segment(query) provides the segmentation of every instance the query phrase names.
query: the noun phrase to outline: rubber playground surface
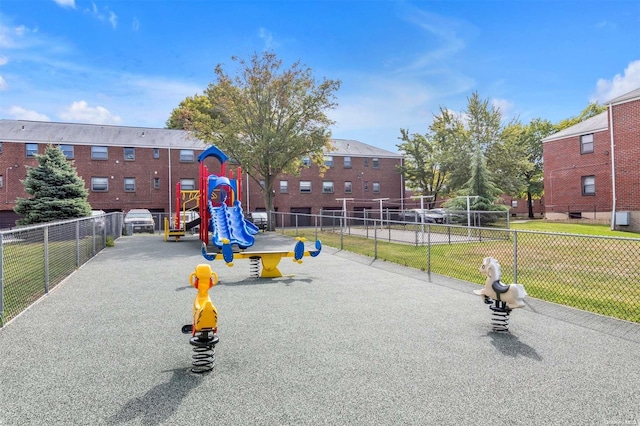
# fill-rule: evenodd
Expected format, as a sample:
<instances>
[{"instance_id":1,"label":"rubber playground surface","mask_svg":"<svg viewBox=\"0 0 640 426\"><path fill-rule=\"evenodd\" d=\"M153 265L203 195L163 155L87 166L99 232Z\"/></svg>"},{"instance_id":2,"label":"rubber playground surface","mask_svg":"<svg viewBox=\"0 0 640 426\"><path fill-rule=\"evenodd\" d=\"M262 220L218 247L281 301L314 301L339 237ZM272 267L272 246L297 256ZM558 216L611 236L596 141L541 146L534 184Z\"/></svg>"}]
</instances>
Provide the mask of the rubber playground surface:
<instances>
[{"instance_id":1,"label":"rubber playground surface","mask_svg":"<svg viewBox=\"0 0 640 426\"><path fill-rule=\"evenodd\" d=\"M161 235L118 238L115 247L105 249L45 297L0 330L0 425L485 425L591 425L640 424L640 325L616 320L529 298L529 306L511 313L509 334L492 333L489 308L471 291L479 286L433 275L429 284L426 273L325 247L317 258L305 257L302 265L283 258L279 266L285 277L268 280L249 277L249 260L237 260L232 268L217 260L211 263L221 282L209 292L218 310L220 342L216 348L216 367L210 374L196 375L190 372L192 349L180 328L189 322L195 292L187 280L197 264L205 262L196 235L177 242L164 242ZM293 248L294 239L261 232L252 251Z\"/></svg>"}]
</instances>

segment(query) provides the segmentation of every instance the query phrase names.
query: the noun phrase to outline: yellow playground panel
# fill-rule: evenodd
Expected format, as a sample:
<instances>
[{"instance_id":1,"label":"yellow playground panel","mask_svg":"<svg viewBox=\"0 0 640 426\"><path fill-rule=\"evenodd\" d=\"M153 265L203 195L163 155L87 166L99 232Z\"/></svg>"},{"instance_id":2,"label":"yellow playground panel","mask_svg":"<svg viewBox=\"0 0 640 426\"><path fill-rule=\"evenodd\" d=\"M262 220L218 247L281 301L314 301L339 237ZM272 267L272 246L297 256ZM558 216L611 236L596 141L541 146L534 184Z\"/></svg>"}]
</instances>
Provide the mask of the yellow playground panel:
<instances>
[{"instance_id":1,"label":"yellow playground panel","mask_svg":"<svg viewBox=\"0 0 640 426\"><path fill-rule=\"evenodd\" d=\"M188 219L191 217L191 212L199 212L199 207L200 191L196 190L181 190L179 199L181 208L176 214L176 217L171 220L168 218L164 218L164 239L165 243L171 237L175 238L175 241L179 241L179 238L186 235Z\"/></svg>"}]
</instances>

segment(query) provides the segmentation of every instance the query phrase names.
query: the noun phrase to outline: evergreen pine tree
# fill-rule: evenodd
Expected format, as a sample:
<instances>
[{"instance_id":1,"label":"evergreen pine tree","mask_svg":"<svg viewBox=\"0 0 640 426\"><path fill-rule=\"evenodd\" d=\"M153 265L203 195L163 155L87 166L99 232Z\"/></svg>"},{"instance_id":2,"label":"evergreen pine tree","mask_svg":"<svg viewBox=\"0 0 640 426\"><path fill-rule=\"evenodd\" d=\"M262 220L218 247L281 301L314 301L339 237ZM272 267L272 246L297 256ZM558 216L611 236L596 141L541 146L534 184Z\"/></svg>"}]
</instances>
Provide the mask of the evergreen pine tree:
<instances>
[{"instance_id":1,"label":"evergreen pine tree","mask_svg":"<svg viewBox=\"0 0 640 426\"><path fill-rule=\"evenodd\" d=\"M22 181L26 191L33 198L17 198L14 210L22 217L17 221L17 225L27 225L90 216L91 208L87 200L88 194L83 181L77 174L76 170L59 148L49 145L43 155L35 155L39 165L28 169L26 179Z\"/></svg>"}]
</instances>

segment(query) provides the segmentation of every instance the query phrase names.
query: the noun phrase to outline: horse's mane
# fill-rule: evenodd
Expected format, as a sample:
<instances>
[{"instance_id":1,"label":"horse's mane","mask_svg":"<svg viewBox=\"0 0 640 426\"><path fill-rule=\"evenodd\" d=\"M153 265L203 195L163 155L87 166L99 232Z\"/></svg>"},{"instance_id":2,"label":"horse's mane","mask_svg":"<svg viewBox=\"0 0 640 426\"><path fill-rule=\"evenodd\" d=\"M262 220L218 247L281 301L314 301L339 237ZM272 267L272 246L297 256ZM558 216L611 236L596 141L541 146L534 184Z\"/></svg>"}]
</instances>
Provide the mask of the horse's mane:
<instances>
[{"instance_id":1,"label":"horse's mane","mask_svg":"<svg viewBox=\"0 0 640 426\"><path fill-rule=\"evenodd\" d=\"M499 281L501 278L501 267L499 263L496 259L492 258L488 258L488 260L489 264L493 266L494 270L495 276L493 277L494 281Z\"/></svg>"}]
</instances>

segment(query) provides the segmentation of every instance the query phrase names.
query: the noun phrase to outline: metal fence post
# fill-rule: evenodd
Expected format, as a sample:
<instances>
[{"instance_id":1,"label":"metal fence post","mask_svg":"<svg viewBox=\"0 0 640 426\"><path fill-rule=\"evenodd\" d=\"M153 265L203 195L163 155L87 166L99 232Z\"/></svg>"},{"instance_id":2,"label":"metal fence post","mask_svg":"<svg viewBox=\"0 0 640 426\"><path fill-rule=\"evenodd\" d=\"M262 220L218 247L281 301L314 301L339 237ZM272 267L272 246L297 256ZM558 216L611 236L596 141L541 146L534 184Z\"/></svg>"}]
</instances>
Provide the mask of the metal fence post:
<instances>
[{"instance_id":1,"label":"metal fence post","mask_svg":"<svg viewBox=\"0 0 640 426\"><path fill-rule=\"evenodd\" d=\"M76 245L76 267L79 268L80 266L80 237L79 230L80 228L79 221L76 221L75 231ZM95 255L95 238L94 241L94 249L93 247L94 253L94 257Z\"/></svg>"},{"instance_id":2,"label":"metal fence post","mask_svg":"<svg viewBox=\"0 0 640 426\"><path fill-rule=\"evenodd\" d=\"M340 250L343 250L344 248L343 239L344 241L344 227L342 221L343 223L343 219L342 216L339 220L340 226Z\"/></svg>"},{"instance_id":3,"label":"metal fence post","mask_svg":"<svg viewBox=\"0 0 640 426\"><path fill-rule=\"evenodd\" d=\"M377 229L377 225L375 222L375 218L374 220L374 228L373 226L374 232L374 260L377 260L378 256L377 257L378 252L378 248Z\"/></svg>"},{"instance_id":4,"label":"metal fence post","mask_svg":"<svg viewBox=\"0 0 640 426\"><path fill-rule=\"evenodd\" d=\"M430 245L431 238L430 240L431 234L430 229L430 225L428 225L427 244L427 266L428 282L431 283L431 265L430 261L431 257L431 243Z\"/></svg>"},{"instance_id":5,"label":"metal fence post","mask_svg":"<svg viewBox=\"0 0 640 426\"><path fill-rule=\"evenodd\" d=\"M49 251L48 236L49 226L45 226L43 230L44 246L44 261L45 289L44 287L45 293L49 293L49 286L50 282L49 277Z\"/></svg>"},{"instance_id":6,"label":"metal fence post","mask_svg":"<svg viewBox=\"0 0 640 426\"><path fill-rule=\"evenodd\" d=\"M3 271L4 273L3 252L3 234L0 233L0 327L4 326L4 296L3 291L4 283L3 285L4 280Z\"/></svg>"},{"instance_id":7,"label":"metal fence post","mask_svg":"<svg viewBox=\"0 0 640 426\"><path fill-rule=\"evenodd\" d=\"M513 282L516 283L518 282L517 277L517 232L513 230L513 278Z\"/></svg>"}]
</instances>

